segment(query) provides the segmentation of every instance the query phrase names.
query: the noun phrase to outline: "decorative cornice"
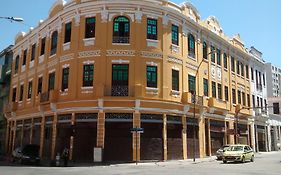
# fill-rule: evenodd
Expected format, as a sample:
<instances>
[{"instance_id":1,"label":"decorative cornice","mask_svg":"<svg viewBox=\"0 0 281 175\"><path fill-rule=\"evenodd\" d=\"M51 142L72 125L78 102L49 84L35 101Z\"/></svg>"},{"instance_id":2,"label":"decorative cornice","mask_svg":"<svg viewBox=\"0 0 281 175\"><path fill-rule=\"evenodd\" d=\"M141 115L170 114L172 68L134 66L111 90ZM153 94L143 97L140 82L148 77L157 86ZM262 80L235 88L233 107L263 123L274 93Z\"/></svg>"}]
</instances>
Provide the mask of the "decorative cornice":
<instances>
[{"instance_id":1,"label":"decorative cornice","mask_svg":"<svg viewBox=\"0 0 281 175\"><path fill-rule=\"evenodd\" d=\"M74 54L72 53L73 54L68 54L60 57L60 62L63 62L71 60L74 58Z\"/></svg>"},{"instance_id":2,"label":"decorative cornice","mask_svg":"<svg viewBox=\"0 0 281 175\"><path fill-rule=\"evenodd\" d=\"M135 51L133 50L107 50L106 52L106 56L128 56L130 57L135 56Z\"/></svg>"},{"instance_id":3,"label":"decorative cornice","mask_svg":"<svg viewBox=\"0 0 281 175\"><path fill-rule=\"evenodd\" d=\"M163 54L162 53L150 52L142 51L141 53L141 57L150 58L163 59Z\"/></svg>"},{"instance_id":4,"label":"decorative cornice","mask_svg":"<svg viewBox=\"0 0 281 175\"><path fill-rule=\"evenodd\" d=\"M79 52L78 54L78 58L86 58L93 57L97 57L101 56L101 51L99 50L95 50L93 51L87 51Z\"/></svg>"},{"instance_id":5,"label":"decorative cornice","mask_svg":"<svg viewBox=\"0 0 281 175\"><path fill-rule=\"evenodd\" d=\"M180 59L172 56L168 56L167 60L169 61L167 62L170 62L182 65L183 63L184 62Z\"/></svg>"}]
</instances>

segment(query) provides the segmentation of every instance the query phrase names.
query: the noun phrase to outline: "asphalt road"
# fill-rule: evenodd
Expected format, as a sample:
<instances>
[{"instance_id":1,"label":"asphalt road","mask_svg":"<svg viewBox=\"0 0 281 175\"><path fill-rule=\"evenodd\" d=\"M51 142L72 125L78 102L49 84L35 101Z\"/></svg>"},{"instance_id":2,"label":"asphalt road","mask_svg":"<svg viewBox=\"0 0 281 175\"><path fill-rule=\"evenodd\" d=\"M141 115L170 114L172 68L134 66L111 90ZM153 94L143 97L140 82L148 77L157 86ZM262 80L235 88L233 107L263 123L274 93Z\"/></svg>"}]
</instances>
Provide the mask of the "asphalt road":
<instances>
[{"instance_id":1,"label":"asphalt road","mask_svg":"<svg viewBox=\"0 0 281 175\"><path fill-rule=\"evenodd\" d=\"M191 160L183 161L171 161L155 163L141 163L137 165L133 164L120 164L105 166L60 167L45 167L11 166L0 166L0 175L153 175L179 175L183 174L198 175L205 175L209 174L222 175L281 175L281 152L271 152L269 153L257 153L256 155L255 162L248 162L244 164L238 163L232 163L224 164L220 161L216 161L213 157L208 159L198 160L194 164Z\"/></svg>"}]
</instances>

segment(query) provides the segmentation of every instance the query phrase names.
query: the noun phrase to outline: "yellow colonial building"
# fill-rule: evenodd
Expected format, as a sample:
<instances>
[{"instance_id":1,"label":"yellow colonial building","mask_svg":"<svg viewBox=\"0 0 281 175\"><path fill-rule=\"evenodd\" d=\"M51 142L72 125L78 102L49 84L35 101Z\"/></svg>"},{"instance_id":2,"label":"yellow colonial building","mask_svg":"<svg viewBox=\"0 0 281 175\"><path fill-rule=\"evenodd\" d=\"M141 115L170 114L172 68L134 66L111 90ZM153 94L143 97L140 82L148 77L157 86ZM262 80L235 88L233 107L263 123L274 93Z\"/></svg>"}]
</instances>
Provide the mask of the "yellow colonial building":
<instances>
[{"instance_id":1,"label":"yellow colonial building","mask_svg":"<svg viewBox=\"0 0 281 175\"><path fill-rule=\"evenodd\" d=\"M70 149L70 159L80 161L93 160L94 148L102 148L102 161L156 160L187 159L195 156L201 158L212 155L222 145L237 142L254 145L252 126L252 111L241 108L251 106L249 68L250 55L243 45L239 35L232 38L226 37L215 16L202 21L197 9L189 3L178 5L166 0L73 0L67 3L59 0L50 9L48 19L39 23L37 27L26 33L19 33L15 40L10 99L5 112L8 122L7 146L9 153L16 147L31 143L40 145L40 154L42 158L51 160L66 147ZM145 133L131 134L131 128L143 128ZM239 134L235 139L235 129L238 124Z\"/></svg>"}]
</instances>

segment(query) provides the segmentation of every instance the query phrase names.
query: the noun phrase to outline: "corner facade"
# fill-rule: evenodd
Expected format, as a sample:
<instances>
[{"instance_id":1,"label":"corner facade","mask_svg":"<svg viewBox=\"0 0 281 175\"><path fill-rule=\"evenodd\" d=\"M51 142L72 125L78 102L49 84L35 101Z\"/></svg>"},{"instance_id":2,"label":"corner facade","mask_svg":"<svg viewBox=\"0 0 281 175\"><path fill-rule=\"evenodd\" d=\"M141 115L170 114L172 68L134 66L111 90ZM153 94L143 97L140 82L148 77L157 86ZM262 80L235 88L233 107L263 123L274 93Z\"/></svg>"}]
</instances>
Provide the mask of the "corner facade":
<instances>
[{"instance_id":1,"label":"corner facade","mask_svg":"<svg viewBox=\"0 0 281 175\"><path fill-rule=\"evenodd\" d=\"M80 0L72 1L66 4L58 0L50 10L49 18L27 34L19 33L15 41L9 105L5 108L9 131L7 136L9 152L21 145L32 143L40 145L40 154L42 158L54 160L56 154L66 147L70 148L70 159L81 160L93 160L93 148L101 148L103 152L103 161L163 160L192 158L194 153L197 158L213 155L218 148L224 144L233 144L235 139L244 144L254 145L252 110L241 108L252 106L249 66L253 56L246 50L239 34L231 39L225 36L217 18L211 17L201 22L197 9L187 2L180 6L164 0L130 1L126 0L110 1ZM144 134L131 133L130 128L144 128ZM239 127L239 133L234 133L235 127ZM195 91L197 96L191 96Z\"/></svg>"}]
</instances>

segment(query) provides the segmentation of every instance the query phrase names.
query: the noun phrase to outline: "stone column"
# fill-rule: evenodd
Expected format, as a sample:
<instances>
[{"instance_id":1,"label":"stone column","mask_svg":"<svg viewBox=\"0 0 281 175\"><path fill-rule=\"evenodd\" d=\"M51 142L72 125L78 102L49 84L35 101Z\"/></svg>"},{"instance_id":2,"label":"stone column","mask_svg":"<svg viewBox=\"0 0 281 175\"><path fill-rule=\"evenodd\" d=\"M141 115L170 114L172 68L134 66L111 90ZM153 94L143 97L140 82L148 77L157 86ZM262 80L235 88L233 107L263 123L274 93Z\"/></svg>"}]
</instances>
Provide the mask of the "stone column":
<instances>
[{"instance_id":1,"label":"stone column","mask_svg":"<svg viewBox=\"0 0 281 175\"><path fill-rule=\"evenodd\" d=\"M21 148L23 145L24 129L24 125L25 123L23 119L22 122L22 126L21 130L20 143Z\"/></svg>"},{"instance_id":2,"label":"stone column","mask_svg":"<svg viewBox=\"0 0 281 175\"><path fill-rule=\"evenodd\" d=\"M183 127L182 131L182 135L183 149L183 159L186 160L187 158L187 126L186 115L183 115L182 118L182 129Z\"/></svg>"},{"instance_id":3,"label":"stone column","mask_svg":"<svg viewBox=\"0 0 281 175\"><path fill-rule=\"evenodd\" d=\"M12 141L12 146L11 150L12 152L15 148L15 144L16 132L17 126L17 122L15 119L14 124L13 136Z\"/></svg>"},{"instance_id":4,"label":"stone column","mask_svg":"<svg viewBox=\"0 0 281 175\"><path fill-rule=\"evenodd\" d=\"M229 143L227 144L234 144L235 142L235 136L233 135L228 135L229 139ZM230 120L229 123L229 129L234 129L234 121Z\"/></svg>"},{"instance_id":5,"label":"stone column","mask_svg":"<svg viewBox=\"0 0 281 175\"><path fill-rule=\"evenodd\" d=\"M75 127L75 113L72 113L71 123L72 131L71 130L72 134L70 137L70 144L69 149L70 147L69 156L69 160L73 160L73 151L74 141Z\"/></svg>"},{"instance_id":6,"label":"stone column","mask_svg":"<svg viewBox=\"0 0 281 175\"><path fill-rule=\"evenodd\" d=\"M166 114L163 114L163 160L166 161L167 159L167 153L168 155L167 150L167 118Z\"/></svg>"},{"instance_id":7,"label":"stone column","mask_svg":"<svg viewBox=\"0 0 281 175\"><path fill-rule=\"evenodd\" d=\"M272 126L269 125L267 126L266 127L266 137L267 145L266 143L267 147L266 145L267 149L267 152L270 152L271 150L271 140L270 127Z\"/></svg>"},{"instance_id":8,"label":"stone column","mask_svg":"<svg viewBox=\"0 0 281 175\"><path fill-rule=\"evenodd\" d=\"M207 119L208 123L207 124L208 132L207 130L208 134L208 144L207 142L208 146L208 148L207 152L208 150L208 155L211 156L211 137L210 124L210 119Z\"/></svg>"},{"instance_id":9,"label":"stone column","mask_svg":"<svg viewBox=\"0 0 281 175\"><path fill-rule=\"evenodd\" d=\"M200 114L200 117L198 119L199 130L198 134L199 144L199 150L200 158L204 158L205 156L205 120L203 114Z\"/></svg>"},{"instance_id":10,"label":"stone column","mask_svg":"<svg viewBox=\"0 0 281 175\"><path fill-rule=\"evenodd\" d=\"M259 152L259 146L258 141L259 143L258 138L258 129L257 125L254 125L255 131L255 151L258 152Z\"/></svg>"},{"instance_id":11,"label":"stone column","mask_svg":"<svg viewBox=\"0 0 281 175\"><path fill-rule=\"evenodd\" d=\"M278 144L278 128L277 127L279 126L275 126L273 127L274 129L274 142L273 140L274 146L274 151L278 151L277 142Z\"/></svg>"},{"instance_id":12,"label":"stone column","mask_svg":"<svg viewBox=\"0 0 281 175\"><path fill-rule=\"evenodd\" d=\"M58 117L56 112L53 119L52 131L53 129L52 134L52 139L51 154L51 160L54 160L56 155L55 151L56 149L57 132L57 129Z\"/></svg>"},{"instance_id":13,"label":"stone column","mask_svg":"<svg viewBox=\"0 0 281 175\"><path fill-rule=\"evenodd\" d=\"M256 147L255 144L256 146L255 141L255 126L253 121L250 125L249 129L250 128L251 135L250 133L251 139L250 137L251 143L250 141L252 149L255 151L256 151Z\"/></svg>"},{"instance_id":14,"label":"stone column","mask_svg":"<svg viewBox=\"0 0 281 175\"><path fill-rule=\"evenodd\" d=\"M11 128L10 127L10 123L7 119L6 133L5 140L5 153L8 153L8 151L9 145L8 147L9 143L9 137Z\"/></svg>"},{"instance_id":15,"label":"stone column","mask_svg":"<svg viewBox=\"0 0 281 175\"><path fill-rule=\"evenodd\" d=\"M34 123L34 118L32 118L31 121L30 136L29 142L30 140L29 144L32 144L33 139L33 135Z\"/></svg>"},{"instance_id":16,"label":"stone column","mask_svg":"<svg viewBox=\"0 0 281 175\"><path fill-rule=\"evenodd\" d=\"M45 135L45 116L43 116L41 120L41 125L40 140L40 157L42 160L43 156L44 145Z\"/></svg>"},{"instance_id":17,"label":"stone column","mask_svg":"<svg viewBox=\"0 0 281 175\"><path fill-rule=\"evenodd\" d=\"M140 133L137 133L137 135L135 131L132 135L133 136L132 139L133 155L132 153L133 157L133 161L139 161L140 159ZM133 128L140 128L141 126L140 113L138 112L134 112L133 121Z\"/></svg>"},{"instance_id":18,"label":"stone column","mask_svg":"<svg viewBox=\"0 0 281 175\"><path fill-rule=\"evenodd\" d=\"M102 148L104 148L105 131L105 113L102 111L101 110L98 114L97 130L97 147Z\"/></svg>"}]
</instances>

